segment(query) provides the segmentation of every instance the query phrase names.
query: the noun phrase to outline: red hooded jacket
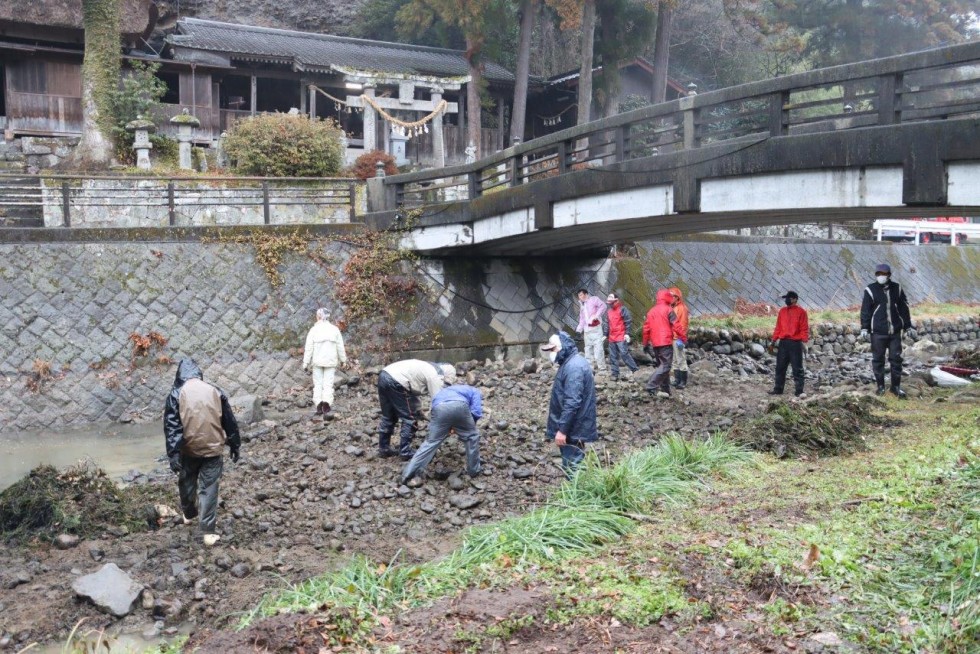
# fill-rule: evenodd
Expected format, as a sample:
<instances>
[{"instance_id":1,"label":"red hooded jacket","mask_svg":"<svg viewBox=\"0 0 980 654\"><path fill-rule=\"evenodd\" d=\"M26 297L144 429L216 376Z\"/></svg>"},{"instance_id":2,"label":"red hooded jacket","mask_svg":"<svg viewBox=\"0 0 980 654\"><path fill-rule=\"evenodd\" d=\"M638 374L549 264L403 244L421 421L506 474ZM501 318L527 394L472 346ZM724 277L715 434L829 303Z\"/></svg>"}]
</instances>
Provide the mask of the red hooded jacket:
<instances>
[{"instance_id":1,"label":"red hooded jacket","mask_svg":"<svg viewBox=\"0 0 980 654\"><path fill-rule=\"evenodd\" d=\"M671 306L673 298L669 291L662 289L657 293L656 303L647 314L643 329L643 345L651 345L658 347L671 345L676 338L686 340L686 334L677 331L677 318Z\"/></svg>"},{"instance_id":2,"label":"red hooded jacket","mask_svg":"<svg viewBox=\"0 0 980 654\"><path fill-rule=\"evenodd\" d=\"M681 290L677 286L667 290L676 298L676 302L673 307L677 320L675 327L675 331L679 334L683 334L679 336L686 346L688 336L689 318L689 309L684 301Z\"/></svg>"}]
</instances>

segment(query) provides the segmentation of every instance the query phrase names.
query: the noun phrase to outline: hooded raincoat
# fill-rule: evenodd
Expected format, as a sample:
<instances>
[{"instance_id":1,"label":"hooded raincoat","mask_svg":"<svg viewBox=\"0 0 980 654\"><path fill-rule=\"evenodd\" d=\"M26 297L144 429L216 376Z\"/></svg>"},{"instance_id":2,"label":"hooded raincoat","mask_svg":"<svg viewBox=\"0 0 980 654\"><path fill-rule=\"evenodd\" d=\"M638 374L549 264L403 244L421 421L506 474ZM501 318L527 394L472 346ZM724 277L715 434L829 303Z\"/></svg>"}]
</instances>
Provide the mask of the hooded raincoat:
<instances>
[{"instance_id":1,"label":"hooded raincoat","mask_svg":"<svg viewBox=\"0 0 980 654\"><path fill-rule=\"evenodd\" d=\"M164 415L164 431L168 458L178 454L201 458L221 455L226 444L233 452L240 448L240 433L227 396L221 389L203 381L202 371L193 359L180 360L172 389L166 400Z\"/></svg>"},{"instance_id":2,"label":"hooded raincoat","mask_svg":"<svg viewBox=\"0 0 980 654\"><path fill-rule=\"evenodd\" d=\"M563 432L569 441L593 442L598 439L595 385L591 366L579 352L573 340L564 332L560 332L559 336L562 346L555 361L559 368L553 384L546 429L547 438L552 441L558 431Z\"/></svg>"}]
</instances>

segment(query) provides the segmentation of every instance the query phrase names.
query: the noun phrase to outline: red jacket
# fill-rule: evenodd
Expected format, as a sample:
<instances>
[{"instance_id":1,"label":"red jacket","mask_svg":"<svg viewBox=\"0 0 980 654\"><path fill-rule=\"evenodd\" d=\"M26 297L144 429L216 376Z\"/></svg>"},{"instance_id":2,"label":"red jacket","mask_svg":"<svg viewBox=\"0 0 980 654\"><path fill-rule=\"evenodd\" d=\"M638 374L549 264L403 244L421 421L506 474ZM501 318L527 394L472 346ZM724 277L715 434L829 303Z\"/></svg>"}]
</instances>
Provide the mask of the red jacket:
<instances>
[{"instance_id":1,"label":"red jacket","mask_svg":"<svg viewBox=\"0 0 980 654\"><path fill-rule=\"evenodd\" d=\"M808 320L808 315L806 311L797 305L784 307L779 311L775 328L773 334L773 340L787 339L797 341L807 342L809 337Z\"/></svg>"},{"instance_id":2,"label":"red jacket","mask_svg":"<svg viewBox=\"0 0 980 654\"><path fill-rule=\"evenodd\" d=\"M656 347L671 345L676 338L686 339L686 334L678 333L676 315L671 306L673 298L667 290L663 289L657 292L657 300L655 306L650 309L646 317L643 329L643 345L652 345Z\"/></svg>"},{"instance_id":3,"label":"red jacket","mask_svg":"<svg viewBox=\"0 0 980 654\"><path fill-rule=\"evenodd\" d=\"M607 311L606 316L608 323L608 333L607 337L610 342L620 342L624 341L627 329L624 319L622 311L624 307L620 301L616 301Z\"/></svg>"}]
</instances>

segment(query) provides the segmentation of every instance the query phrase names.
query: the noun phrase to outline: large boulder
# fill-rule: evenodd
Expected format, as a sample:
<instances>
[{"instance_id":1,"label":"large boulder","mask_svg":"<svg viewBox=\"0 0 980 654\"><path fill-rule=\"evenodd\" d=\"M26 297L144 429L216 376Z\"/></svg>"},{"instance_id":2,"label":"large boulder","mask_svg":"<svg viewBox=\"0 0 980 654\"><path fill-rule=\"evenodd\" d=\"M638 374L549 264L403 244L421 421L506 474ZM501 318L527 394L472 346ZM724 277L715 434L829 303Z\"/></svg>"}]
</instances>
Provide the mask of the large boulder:
<instances>
[{"instance_id":1,"label":"large boulder","mask_svg":"<svg viewBox=\"0 0 980 654\"><path fill-rule=\"evenodd\" d=\"M72 587L78 596L89 600L101 610L118 617L123 617L129 614L137 600L143 592L144 587L119 568L113 562L103 566L98 572L80 577L73 582Z\"/></svg>"},{"instance_id":2,"label":"large boulder","mask_svg":"<svg viewBox=\"0 0 980 654\"><path fill-rule=\"evenodd\" d=\"M241 424L247 425L264 420L264 415L261 400L258 396L252 395L244 395L234 397L229 400L237 421Z\"/></svg>"}]
</instances>

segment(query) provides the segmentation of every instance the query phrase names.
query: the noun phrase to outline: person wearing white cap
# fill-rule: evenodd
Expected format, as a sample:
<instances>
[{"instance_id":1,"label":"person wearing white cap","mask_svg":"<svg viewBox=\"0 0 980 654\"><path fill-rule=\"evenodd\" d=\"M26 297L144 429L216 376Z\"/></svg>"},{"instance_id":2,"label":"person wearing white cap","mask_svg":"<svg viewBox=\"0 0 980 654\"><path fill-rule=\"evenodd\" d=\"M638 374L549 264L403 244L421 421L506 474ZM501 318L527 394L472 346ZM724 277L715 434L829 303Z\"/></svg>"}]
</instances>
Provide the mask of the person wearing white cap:
<instances>
[{"instance_id":1,"label":"person wearing white cap","mask_svg":"<svg viewBox=\"0 0 980 654\"><path fill-rule=\"evenodd\" d=\"M416 421L421 414L420 396L426 393L433 397L446 385L452 385L456 378L456 369L448 363L436 363L414 359L409 359L393 363L383 369L379 375L378 384L378 393L382 417L378 426L379 444L379 456L383 458L398 455L405 461L411 460L416 451L411 446L412 439L417 427ZM398 452L390 448L390 441L395 425L400 421L400 440Z\"/></svg>"},{"instance_id":2,"label":"person wearing white cap","mask_svg":"<svg viewBox=\"0 0 980 654\"><path fill-rule=\"evenodd\" d=\"M630 311L621 301L616 293L610 293L606 300L608 307L603 324L603 332L608 341L608 349L611 377L613 381L619 380L620 360L624 363L632 374L638 372L638 366L629 352L630 334L632 323L632 317Z\"/></svg>"},{"instance_id":3,"label":"person wearing white cap","mask_svg":"<svg viewBox=\"0 0 980 654\"><path fill-rule=\"evenodd\" d=\"M900 399L904 399L907 395L900 387L903 361L902 356L902 335L904 331L909 331L914 339L915 334L905 293L899 284L891 280L891 267L884 263L875 267L875 281L865 288L861 311L861 336L866 339L870 337L872 353L872 368L877 386L877 394L882 395L886 392L885 381L885 354L887 349L890 368L890 391Z\"/></svg>"},{"instance_id":4,"label":"person wearing white cap","mask_svg":"<svg viewBox=\"0 0 980 654\"><path fill-rule=\"evenodd\" d=\"M553 383L546 428L546 438L554 441L560 450L563 468L567 477L571 477L584 458L586 443L598 440L595 384L591 365L579 352L571 337L563 331L551 337L541 348L559 368Z\"/></svg>"},{"instance_id":5,"label":"person wearing white cap","mask_svg":"<svg viewBox=\"0 0 980 654\"><path fill-rule=\"evenodd\" d=\"M304 349L303 370L309 370L312 365L313 387L313 402L315 406L315 415L325 415L330 412L334 401L334 380L337 365L346 363L347 359L343 337L338 327L329 321L330 314L328 308L319 308L316 313L317 322L308 332Z\"/></svg>"}]
</instances>

